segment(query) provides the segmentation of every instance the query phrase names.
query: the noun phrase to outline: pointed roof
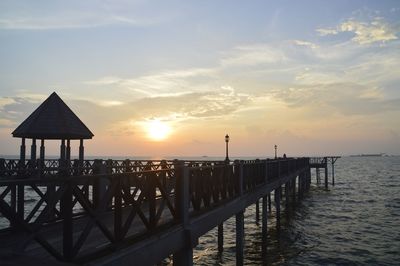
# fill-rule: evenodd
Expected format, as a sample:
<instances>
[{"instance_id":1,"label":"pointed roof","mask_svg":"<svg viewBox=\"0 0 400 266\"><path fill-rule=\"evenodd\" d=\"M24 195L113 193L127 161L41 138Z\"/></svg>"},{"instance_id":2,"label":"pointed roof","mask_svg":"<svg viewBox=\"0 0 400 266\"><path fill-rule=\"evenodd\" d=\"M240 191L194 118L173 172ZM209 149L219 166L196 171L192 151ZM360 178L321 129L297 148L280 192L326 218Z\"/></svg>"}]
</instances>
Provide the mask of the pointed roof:
<instances>
[{"instance_id":1,"label":"pointed roof","mask_svg":"<svg viewBox=\"0 0 400 266\"><path fill-rule=\"evenodd\" d=\"M85 125L54 91L35 111L12 132L13 137L44 139L91 139L94 135Z\"/></svg>"}]
</instances>

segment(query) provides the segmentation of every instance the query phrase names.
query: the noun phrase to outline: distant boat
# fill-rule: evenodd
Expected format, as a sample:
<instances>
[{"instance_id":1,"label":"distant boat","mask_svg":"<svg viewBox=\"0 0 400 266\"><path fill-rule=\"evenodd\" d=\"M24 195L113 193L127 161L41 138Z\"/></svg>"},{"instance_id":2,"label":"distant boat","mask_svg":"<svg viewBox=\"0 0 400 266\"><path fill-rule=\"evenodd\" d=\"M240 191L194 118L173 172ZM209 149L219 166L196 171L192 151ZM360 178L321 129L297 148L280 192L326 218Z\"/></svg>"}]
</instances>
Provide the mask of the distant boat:
<instances>
[{"instance_id":1,"label":"distant boat","mask_svg":"<svg viewBox=\"0 0 400 266\"><path fill-rule=\"evenodd\" d=\"M350 157L381 157L386 153L379 153L377 154L364 154L354 155L350 155Z\"/></svg>"}]
</instances>

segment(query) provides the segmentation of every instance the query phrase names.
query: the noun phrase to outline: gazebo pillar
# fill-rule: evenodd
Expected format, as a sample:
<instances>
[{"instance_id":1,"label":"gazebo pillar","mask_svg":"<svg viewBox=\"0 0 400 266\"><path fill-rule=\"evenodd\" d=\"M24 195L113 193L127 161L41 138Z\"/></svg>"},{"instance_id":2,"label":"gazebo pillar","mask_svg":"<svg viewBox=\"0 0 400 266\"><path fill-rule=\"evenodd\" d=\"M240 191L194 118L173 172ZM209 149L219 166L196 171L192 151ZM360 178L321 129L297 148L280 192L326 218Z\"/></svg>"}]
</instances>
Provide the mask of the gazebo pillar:
<instances>
[{"instance_id":1,"label":"gazebo pillar","mask_svg":"<svg viewBox=\"0 0 400 266\"><path fill-rule=\"evenodd\" d=\"M83 139L80 139L79 154L79 160L82 164L83 165L84 156L84 152Z\"/></svg>"},{"instance_id":2,"label":"gazebo pillar","mask_svg":"<svg viewBox=\"0 0 400 266\"><path fill-rule=\"evenodd\" d=\"M44 162L45 156L45 152L44 139L41 139L40 154L40 159L43 164Z\"/></svg>"},{"instance_id":3,"label":"gazebo pillar","mask_svg":"<svg viewBox=\"0 0 400 266\"><path fill-rule=\"evenodd\" d=\"M65 170L64 172L66 165L66 152L65 139L62 139L61 142L60 151L59 168L59 174L64 175L65 175Z\"/></svg>"},{"instance_id":4,"label":"gazebo pillar","mask_svg":"<svg viewBox=\"0 0 400 266\"><path fill-rule=\"evenodd\" d=\"M65 139L63 139L61 140L60 153L60 158L63 162L66 158L66 152Z\"/></svg>"},{"instance_id":5,"label":"gazebo pillar","mask_svg":"<svg viewBox=\"0 0 400 266\"><path fill-rule=\"evenodd\" d=\"M70 161L71 157L71 150L70 143L70 139L67 139L66 154L66 158L67 162Z\"/></svg>"},{"instance_id":6,"label":"gazebo pillar","mask_svg":"<svg viewBox=\"0 0 400 266\"><path fill-rule=\"evenodd\" d=\"M23 164L24 166L25 162L25 157L26 149L25 142L25 138L22 138L20 149L20 160L21 164Z\"/></svg>"},{"instance_id":7,"label":"gazebo pillar","mask_svg":"<svg viewBox=\"0 0 400 266\"><path fill-rule=\"evenodd\" d=\"M34 160L36 160L36 139L34 138L32 139L31 150L31 160L33 164Z\"/></svg>"},{"instance_id":8,"label":"gazebo pillar","mask_svg":"<svg viewBox=\"0 0 400 266\"><path fill-rule=\"evenodd\" d=\"M45 167L45 152L44 139L41 139L40 151L40 155L39 164L40 175L43 175L43 171Z\"/></svg>"}]
</instances>

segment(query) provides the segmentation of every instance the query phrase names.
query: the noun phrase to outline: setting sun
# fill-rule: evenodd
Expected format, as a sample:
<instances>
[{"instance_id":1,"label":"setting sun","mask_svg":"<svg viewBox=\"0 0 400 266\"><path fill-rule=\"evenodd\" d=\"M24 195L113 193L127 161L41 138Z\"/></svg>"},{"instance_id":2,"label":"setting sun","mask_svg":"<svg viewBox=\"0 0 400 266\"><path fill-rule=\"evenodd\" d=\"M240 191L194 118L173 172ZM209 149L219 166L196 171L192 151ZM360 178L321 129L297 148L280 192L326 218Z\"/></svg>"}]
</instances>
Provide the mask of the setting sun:
<instances>
[{"instance_id":1,"label":"setting sun","mask_svg":"<svg viewBox=\"0 0 400 266\"><path fill-rule=\"evenodd\" d=\"M171 132L171 130L170 126L166 123L159 120L151 120L146 124L146 128L147 132L149 138L155 141L161 141L167 138Z\"/></svg>"}]
</instances>

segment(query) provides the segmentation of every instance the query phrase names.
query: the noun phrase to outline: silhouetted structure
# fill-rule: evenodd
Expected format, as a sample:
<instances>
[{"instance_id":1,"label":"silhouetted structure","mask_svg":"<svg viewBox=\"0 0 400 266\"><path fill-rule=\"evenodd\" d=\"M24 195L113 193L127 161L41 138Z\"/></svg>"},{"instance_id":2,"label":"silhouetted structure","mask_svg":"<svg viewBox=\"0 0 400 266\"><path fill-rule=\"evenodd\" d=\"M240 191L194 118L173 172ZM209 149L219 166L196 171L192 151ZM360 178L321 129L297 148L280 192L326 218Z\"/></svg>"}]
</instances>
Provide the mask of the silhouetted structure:
<instances>
[{"instance_id":1,"label":"silhouetted structure","mask_svg":"<svg viewBox=\"0 0 400 266\"><path fill-rule=\"evenodd\" d=\"M45 149L44 142L47 138L52 140L57 139L61 140L60 153L60 161L70 160L71 153L70 140L80 140L79 153L79 160L81 166L84 159L84 152L83 139L91 139L94 135L54 91L35 111L12 132L13 137L17 137L22 138L22 141L20 151L20 162L24 162L26 149L25 144L25 138L32 139L31 152L31 161L36 161L36 140L41 139L40 154L40 160L43 162L45 158Z\"/></svg>"},{"instance_id":2,"label":"silhouetted structure","mask_svg":"<svg viewBox=\"0 0 400 266\"><path fill-rule=\"evenodd\" d=\"M20 160L0 159L0 264L22 264L17 260L22 257L29 261L33 258L52 265L60 261L79 264L104 265L154 265L172 253L174 265L193 265L193 249L198 243L198 238L218 225L218 251L223 252L224 237L223 222L235 215L236 225L236 265L243 265L244 251L244 210L256 202L256 222L260 220L259 201L262 200L261 220L263 260L266 264L268 223L267 209L271 210L271 196L273 192L275 204L276 228L280 228L281 205L284 201L286 208L294 207L311 187L311 168L325 167L327 180L327 158L286 158L229 162L228 151L229 135L225 136L227 161L193 161L87 160L83 159L83 139L91 139L93 134L54 92L13 132L13 136L22 138ZM60 160L45 160L44 139L61 139ZM72 139L80 139L79 166L70 163L70 143ZM25 138L32 138L31 160L25 160ZM36 160L36 139L41 139L40 160ZM30 163L28 172L25 168L25 161Z\"/></svg>"}]
</instances>

